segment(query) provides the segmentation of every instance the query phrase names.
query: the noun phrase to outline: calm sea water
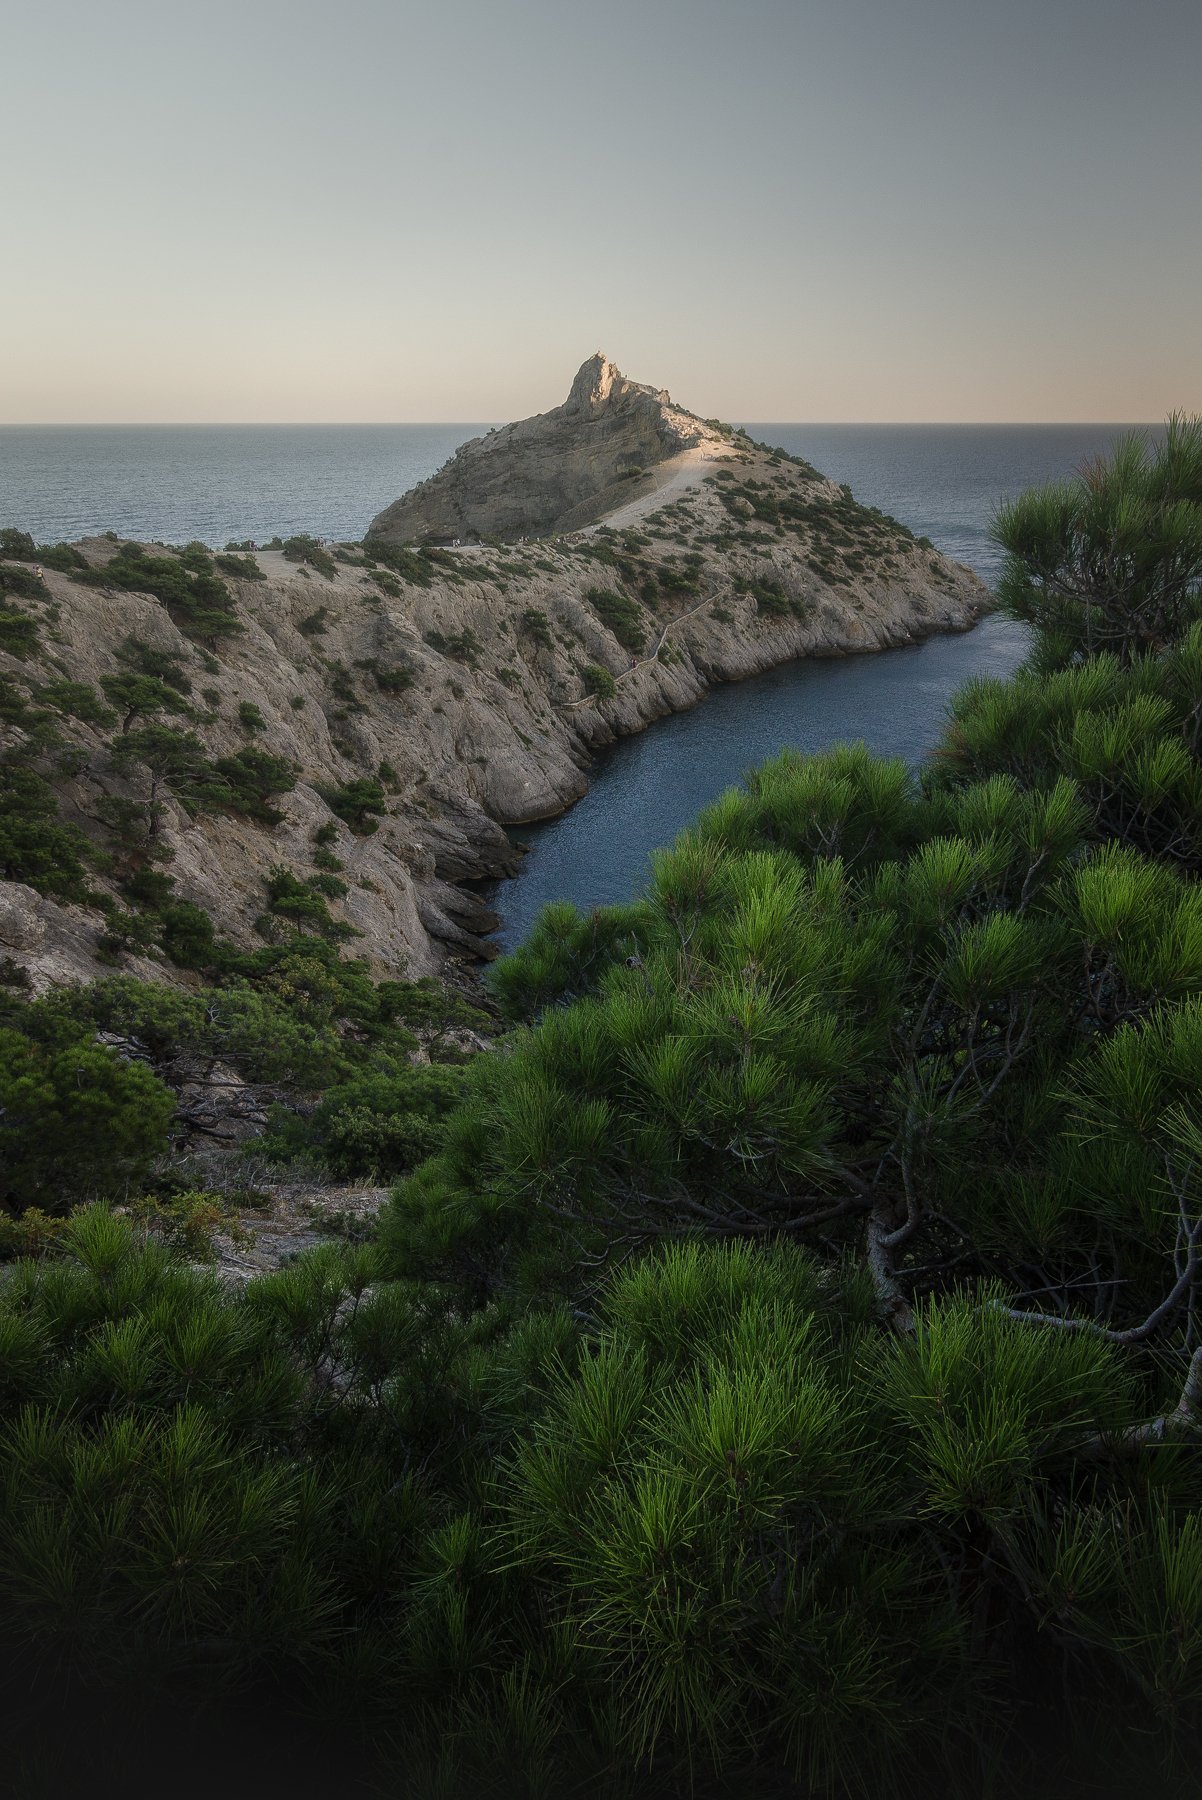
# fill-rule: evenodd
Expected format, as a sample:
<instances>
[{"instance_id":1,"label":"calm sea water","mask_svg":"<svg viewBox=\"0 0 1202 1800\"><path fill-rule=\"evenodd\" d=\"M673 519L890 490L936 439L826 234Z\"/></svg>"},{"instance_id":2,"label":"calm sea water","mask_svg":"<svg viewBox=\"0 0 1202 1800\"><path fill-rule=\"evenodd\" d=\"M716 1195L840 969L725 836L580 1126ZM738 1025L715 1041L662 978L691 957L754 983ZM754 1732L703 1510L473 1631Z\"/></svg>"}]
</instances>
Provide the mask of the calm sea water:
<instances>
[{"instance_id":1,"label":"calm sea water","mask_svg":"<svg viewBox=\"0 0 1202 1800\"><path fill-rule=\"evenodd\" d=\"M503 918L502 943L519 942L546 901L566 897L584 908L630 897L646 880L650 850L669 842L706 802L784 744L813 752L838 741L864 740L873 750L919 762L937 740L950 694L973 672L1009 673L1026 654L1023 630L993 617L972 632L870 657L793 665L712 693L696 711L675 716L612 749L597 765L588 796L563 818L521 832L531 848L517 877L494 888L490 901ZM466 425L0 428L0 525L12 523L49 542L104 530L171 543L269 537L298 531L357 540L378 510L439 467L461 443L487 427ZM1124 426L825 426L748 424L752 436L800 455L991 581L1000 562L987 530L998 500L1073 470L1111 445Z\"/></svg>"},{"instance_id":2,"label":"calm sea water","mask_svg":"<svg viewBox=\"0 0 1202 1800\"><path fill-rule=\"evenodd\" d=\"M14 524L43 541L69 540L111 529L123 536L174 544L197 540L215 547L237 541L298 533L357 541L379 510L441 466L460 444L488 429L480 424L429 425L0 427L0 525Z\"/></svg>"},{"instance_id":3,"label":"calm sea water","mask_svg":"<svg viewBox=\"0 0 1202 1800\"><path fill-rule=\"evenodd\" d=\"M702 807L754 765L788 745L813 753L838 742L864 741L874 752L918 763L937 743L950 696L971 674L1010 674L1027 654L1026 628L993 615L969 633L933 638L921 645L846 660L799 662L712 692L696 710L672 716L609 750L596 766L587 795L563 817L519 832L530 848L517 877L492 887L485 897L503 919L498 941L508 948L525 938L545 903L566 897L583 909L629 899L647 881L651 851L670 842ZM1126 427L848 427L748 426L753 436L805 457L834 479L848 483L861 501L881 507L992 582L1001 561L987 534L997 502L1029 486L1070 474L1088 458L1106 450Z\"/></svg>"},{"instance_id":4,"label":"calm sea water","mask_svg":"<svg viewBox=\"0 0 1202 1800\"><path fill-rule=\"evenodd\" d=\"M44 542L105 531L169 544L197 540L219 547L227 541L301 532L357 540L378 511L440 466L462 442L487 430L487 425L440 425L0 427L0 525L15 524ZM751 425L752 436L805 456L832 478L850 484L859 499L888 511L988 577L997 565L985 529L998 498L1070 470L1112 442L1120 426L963 427Z\"/></svg>"}]
</instances>

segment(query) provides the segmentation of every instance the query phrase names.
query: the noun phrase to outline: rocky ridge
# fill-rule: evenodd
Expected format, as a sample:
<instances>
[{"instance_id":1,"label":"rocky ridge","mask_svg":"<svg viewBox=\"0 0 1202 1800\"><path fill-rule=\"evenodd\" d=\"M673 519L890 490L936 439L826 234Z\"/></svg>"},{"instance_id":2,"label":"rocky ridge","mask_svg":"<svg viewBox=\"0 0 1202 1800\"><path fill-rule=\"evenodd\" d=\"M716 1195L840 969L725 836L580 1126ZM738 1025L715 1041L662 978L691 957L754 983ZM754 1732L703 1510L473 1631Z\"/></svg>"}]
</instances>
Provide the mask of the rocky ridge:
<instances>
[{"instance_id":1,"label":"rocky ridge","mask_svg":"<svg viewBox=\"0 0 1202 1800\"><path fill-rule=\"evenodd\" d=\"M561 812L585 791L591 756L615 739L698 701L712 684L740 679L796 657L863 653L970 626L989 603L979 580L805 465L728 431L696 438L696 479L631 522L561 534L536 543L448 551L342 546L324 568L260 552L261 580L227 576L242 630L205 648L184 632L157 598L46 569L40 594L15 602L35 622L36 646L0 654L0 676L13 703L0 710L0 741L5 758L30 761L54 787L63 818L84 830L100 856L93 889L127 905L110 865L113 805L144 802L151 774L114 762L114 726L62 715L57 745L42 747L22 721L21 709L66 680L95 686L127 667L131 642L186 671L188 727L215 757L252 745L289 763L296 777L273 825L225 809L195 811L163 787L157 849L180 897L201 905L226 937L249 948L282 926L265 911L267 885L281 869L306 882L322 867L315 840L342 868L328 911L377 973L433 974L454 957L487 954L492 917L465 883L513 871L519 855L506 829ZM0 884L0 958L37 987L112 972L103 916L91 905L47 897L9 861ZM330 790L367 776L381 783L385 809L370 834L331 812ZM118 966L148 978L191 981L152 942L122 950ZM91 570L105 570L119 546L103 537L79 546Z\"/></svg>"},{"instance_id":2,"label":"rocky ridge","mask_svg":"<svg viewBox=\"0 0 1202 1800\"><path fill-rule=\"evenodd\" d=\"M719 453L726 447L720 431L672 402L667 392L628 380L601 351L579 369L566 401L557 409L502 427L463 445L440 471L389 506L373 520L369 535L391 543L441 543L516 539L575 529L593 522L624 503L653 490L657 466L690 450Z\"/></svg>"}]
</instances>

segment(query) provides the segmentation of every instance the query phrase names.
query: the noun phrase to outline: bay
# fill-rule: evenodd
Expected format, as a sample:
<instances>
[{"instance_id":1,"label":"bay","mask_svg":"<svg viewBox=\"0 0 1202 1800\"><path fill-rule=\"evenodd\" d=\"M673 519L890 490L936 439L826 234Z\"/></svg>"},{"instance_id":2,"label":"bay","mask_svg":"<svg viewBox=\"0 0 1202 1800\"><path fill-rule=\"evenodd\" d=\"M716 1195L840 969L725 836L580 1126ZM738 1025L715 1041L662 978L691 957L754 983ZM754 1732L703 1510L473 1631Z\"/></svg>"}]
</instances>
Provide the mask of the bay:
<instances>
[{"instance_id":1,"label":"bay","mask_svg":"<svg viewBox=\"0 0 1202 1800\"><path fill-rule=\"evenodd\" d=\"M564 816L519 832L528 849L517 875L486 890L485 897L502 921L496 939L506 949L523 941L546 903L566 898L583 910L628 900L646 884L653 850L669 844L701 808L753 767L786 746L814 753L838 743L863 742L875 753L919 765L939 740L951 695L972 675L1009 676L1023 660L1029 646L1026 628L995 613L967 633L935 637L919 645L836 661L800 661L709 693L697 708L658 722L639 736L622 741L598 759L587 794ZM1106 454L1123 431L1141 428L1156 438L1160 428L1119 426L854 426L749 425L750 435L804 457L832 478L850 485L858 500L888 512L993 584L1002 560L988 532L998 503L1030 486L1070 476L1092 457Z\"/></svg>"}]
</instances>

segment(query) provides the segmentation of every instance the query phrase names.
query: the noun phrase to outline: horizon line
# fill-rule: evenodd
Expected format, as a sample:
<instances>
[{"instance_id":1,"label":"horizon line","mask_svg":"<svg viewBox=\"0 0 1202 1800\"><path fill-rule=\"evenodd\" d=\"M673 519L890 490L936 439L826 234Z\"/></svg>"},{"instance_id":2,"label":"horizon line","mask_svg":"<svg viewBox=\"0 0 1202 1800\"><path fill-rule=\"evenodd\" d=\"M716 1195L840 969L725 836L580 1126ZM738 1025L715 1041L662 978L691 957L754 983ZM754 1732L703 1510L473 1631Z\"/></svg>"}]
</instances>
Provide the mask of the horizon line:
<instances>
[{"instance_id":1,"label":"horizon line","mask_svg":"<svg viewBox=\"0 0 1202 1800\"><path fill-rule=\"evenodd\" d=\"M510 424L522 421L509 420L425 419L366 420L204 420L0 421L0 430L177 429L320 429L424 427L450 428ZM866 419L781 419L749 420L756 426L789 426L799 428L821 428L838 427L947 429L1122 426L1138 428L1166 423L1164 419L1137 420L1072 418L1007 420L989 419L959 420L916 419L892 420Z\"/></svg>"}]
</instances>

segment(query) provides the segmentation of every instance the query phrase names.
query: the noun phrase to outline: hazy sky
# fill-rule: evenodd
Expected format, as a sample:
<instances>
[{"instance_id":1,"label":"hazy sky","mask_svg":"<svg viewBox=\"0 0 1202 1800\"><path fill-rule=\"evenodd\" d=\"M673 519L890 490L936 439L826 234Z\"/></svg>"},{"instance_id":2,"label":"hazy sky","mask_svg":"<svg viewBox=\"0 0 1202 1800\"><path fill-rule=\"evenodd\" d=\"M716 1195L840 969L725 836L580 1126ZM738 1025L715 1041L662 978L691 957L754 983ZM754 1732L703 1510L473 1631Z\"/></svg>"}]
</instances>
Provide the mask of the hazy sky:
<instances>
[{"instance_id":1,"label":"hazy sky","mask_svg":"<svg viewBox=\"0 0 1202 1800\"><path fill-rule=\"evenodd\" d=\"M4 33L0 422L502 420L559 403L579 362L596 348L699 412L740 420L1155 420L1174 407L1202 411L1202 4L1194 0L561 0L30 0L9 12Z\"/></svg>"}]
</instances>

